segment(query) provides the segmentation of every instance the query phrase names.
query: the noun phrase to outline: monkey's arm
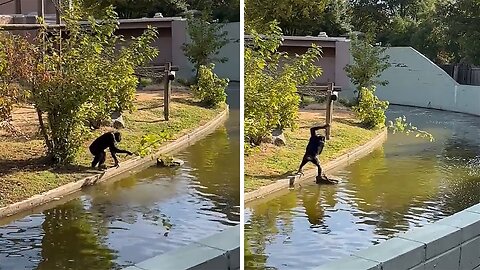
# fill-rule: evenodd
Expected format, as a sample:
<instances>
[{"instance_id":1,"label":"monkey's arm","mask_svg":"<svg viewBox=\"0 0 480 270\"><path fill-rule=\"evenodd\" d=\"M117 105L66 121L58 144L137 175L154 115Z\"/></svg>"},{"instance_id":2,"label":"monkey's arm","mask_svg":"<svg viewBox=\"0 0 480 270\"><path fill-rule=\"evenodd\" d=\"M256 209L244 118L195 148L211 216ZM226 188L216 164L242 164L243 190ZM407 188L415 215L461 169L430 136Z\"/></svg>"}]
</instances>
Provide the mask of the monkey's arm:
<instances>
[{"instance_id":1,"label":"monkey's arm","mask_svg":"<svg viewBox=\"0 0 480 270\"><path fill-rule=\"evenodd\" d=\"M323 129L327 129L325 128L329 127L329 124L324 124L326 125L319 126L315 126L310 129L311 135L312 136L316 136L316 133L314 133L318 130Z\"/></svg>"}]
</instances>

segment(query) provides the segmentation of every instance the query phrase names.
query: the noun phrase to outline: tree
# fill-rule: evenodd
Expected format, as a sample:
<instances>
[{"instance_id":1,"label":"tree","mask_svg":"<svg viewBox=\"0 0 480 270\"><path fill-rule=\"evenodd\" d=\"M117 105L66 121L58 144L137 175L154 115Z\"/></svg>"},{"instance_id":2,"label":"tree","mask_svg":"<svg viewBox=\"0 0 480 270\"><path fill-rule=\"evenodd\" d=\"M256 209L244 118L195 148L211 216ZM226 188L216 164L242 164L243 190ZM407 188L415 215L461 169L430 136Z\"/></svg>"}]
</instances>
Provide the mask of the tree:
<instances>
[{"instance_id":1,"label":"tree","mask_svg":"<svg viewBox=\"0 0 480 270\"><path fill-rule=\"evenodd\" d=\"M156 33L153 29L149 29L141 36L133 39L129 45L121 49L115 48L122 38L114 34L118 26L118 18L112 8L107 8L104 19L98 21L93 17L86 14L75 4L72 9L63 11L63 17L65 24L65 31L69 35L47 34L45 29L41 30L37 43L39 47L38 51L43 51L44 45L47 52L40 56L36 64L35 76L32 81L31 101L37 110L41 132L44 137L49 155L55 163L67 164L73 162L77 151L83 142L88 128L87 123L89 119L96 119L108 116L113 110L134 110L133 102L138 81L134 73L134 68L153 58L157 55L157 50L149 45L154 40ZM80 18L88 18L88 25L80 24Z\"/></svg>"},{"instance_id":2,"label":"tree","mask_svg":"<svg viewBox=\"0 0 480 270\"><path fill-rule=\"evenodd\" d=\"M110 6L114 7L120 18L131 18L152 17L157 13L162 13L163 16L177 16L188 9L188 3L184 0L104 0L100 1L92 0L80 0L83 8L96 15L97 16L102 15L105 9Z\"/></svg>"},{"instance_id":3,"label":"tree","mask_svg":"<svg viewBox=\"0 0 480 270\"><path fill-rule=\"evenodd\" d=\"M297 93L297 86L307 84L321 75L321 68L315 65L322 51L317 47L312 47L303 55L290 58L286 54L278 52L282 37L281 30L276 23L269 23L269 31L261 35L253 29L248 29L252 41L245 49L244 57L245 61L244 111L245 127L245 140L250 143L256 145L260 144L263 138L276 128L294 128L297 118L300 98Z\"/></svg>"},{"instance_id":4,"label":"tree","mask_svg":"<svg viewBox=\"0 0 480 270\"><path fill-rule=\"evenodd\" d=\"M277 21L284 34L289 35L317 35L321 32L325 32L329 35L335 36L344 34L350 31L348 0L322 0L306 1L284 0L271 1L267 0L247 0L245 3L245 19L257 32L261 33L268 30L268 26L271 21Z\"/></svg>"},{"instance_id":5,"label":"tree","mask_svg":"<svg viewBox=\"0 0 480 270\"><path fill-rule=\"evenodd\" d=\"M198 10L197 11L211 10L213 18L221 22L240 22L240 0L223 0L219 1L209 0L104 0L100 1L92 0L80 0L84 8L96 13L97 15L101 14L102 10L110 5L114 6L120 18L131 18L152 17L157 13L162 13L162 15L166 17L171 16L178 16L188 11Z\"/></svg>"},{"instance_id":6,"label":"tree","mask_svg":"<svg viewBox=\"0 0 480 270\"><path fill-rule=\"evenodd\" d=\"M480 38L480 2L477 0L458 0L460 1L455 1L445 6L444 12L446 24L448 25L448 31L449 39L454 44L450 44L453 49L458 48L458 51L454 51L455 57L457 62L462 62L471 64L480 65L480 45L478 41Z\"/></svg>"},{"instance_id":7,"label":"tree","mask_svg":"<svg viewBox=\"0 0 480 270\"><path fill-rule=\"evenodd\" d=\"M0 128L3 128L14 134L19 134L18 130L11 124L13 106L18 103L26 99L28 93L24 89L24 80L21 78L30 78L32 74L32 68L31 63L34 62L34 54L35 56L34 46L28 42L25 38L7 33L0 33Z\"/></svg>"},{"instance_id":8,"label":"tree","mask_svg":"<svg viewBox=\"0 0 480 270\"><path fill-rule=\"evenodd\" d=\"M382 72L390 66L388 62L389 56L384 54L386 48L371 45L369 41L373 39L367 36L365 39L360 39L352 35L351 42L351 52L354 62L354 63L346 66L345 70L354 85L356 85L358 94L357 99L357 103L361 102L362 94L362 89L368 89L378 85L385 85L389 82L385 81L379 80Z\"/></svg>"},{"instance_id":9,"label":"tree","mask_svg":"<svg viewBox=\"0 0 480 270\"><path fill-rule=\"evenodd\" d=\"M219 59L218 55L221 48L231 41L227 38L228 32L226 31L222 31L224 24L212 23L208 12L203 12L200 17L191 16L188 20L188 27L187 29L191 42L184 44L182 48L190 62L193 63L196 73L196 77L198 77L198 70L201 65L206 66L212 63L218 62L223 63L227 61L228 59L224 57Z\"/></svg>"}]
</instances>

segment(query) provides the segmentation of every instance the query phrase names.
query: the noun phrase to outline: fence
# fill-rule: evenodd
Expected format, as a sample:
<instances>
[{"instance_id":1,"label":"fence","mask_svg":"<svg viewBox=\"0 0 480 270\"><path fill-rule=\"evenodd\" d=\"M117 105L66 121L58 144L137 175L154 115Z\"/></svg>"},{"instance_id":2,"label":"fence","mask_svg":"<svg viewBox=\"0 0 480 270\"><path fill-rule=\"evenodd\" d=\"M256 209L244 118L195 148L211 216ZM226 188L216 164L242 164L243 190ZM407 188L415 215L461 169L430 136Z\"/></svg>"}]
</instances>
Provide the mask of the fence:
<instances>
[{"instance_id":1,"label":"fence","mask_svg":"<svg viewBox=\"0 0 480 270\"><path fill-rule=\"evenodd\" d=\"M441 65L440 67L445 71L456 81L460 84L467 85L480 85L480 67L476 67L468 65Z\"/></svg>"}]
</instances>

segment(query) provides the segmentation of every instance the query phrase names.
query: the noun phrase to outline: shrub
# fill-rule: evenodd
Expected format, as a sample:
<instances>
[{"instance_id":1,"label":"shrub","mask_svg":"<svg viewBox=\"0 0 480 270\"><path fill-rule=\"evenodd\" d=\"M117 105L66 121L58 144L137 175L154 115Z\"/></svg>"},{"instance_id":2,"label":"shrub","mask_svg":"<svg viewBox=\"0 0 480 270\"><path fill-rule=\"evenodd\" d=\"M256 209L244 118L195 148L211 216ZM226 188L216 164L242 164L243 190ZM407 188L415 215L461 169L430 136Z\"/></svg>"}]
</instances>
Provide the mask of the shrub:
<instances>
[{"instance_id":1,"label":"shrub","mask_svg":"<svg viewBox=\"0 0 480 270\"><path fill-rule=\"evenodd\" d=\"M386 117L385 112L388 107L388 101L382 101L374 94L375 90L375 86L370 89L364 87L360 89L361 98L358 105L353 107L353 109L357 116L361 121L364 126L368 128L380 128L385 126Z\"/></svg>"},{"instance_id":2,"label":"shrub","mask_svg":"<svg viewBox=\"0 0 480 270\"><path fill-rule=\"evenodd\" d=\"M198 79L197 83L191 86L191 88L196 98L200 99L201 103L208 107L214 107L220 104L225 102L226 96L225 89L227 88L229 80L227 79L220 78L213 72L214 64L211 64L207 66L201 65L199 69L198 75Z\"/></svg>"}]
</instances>

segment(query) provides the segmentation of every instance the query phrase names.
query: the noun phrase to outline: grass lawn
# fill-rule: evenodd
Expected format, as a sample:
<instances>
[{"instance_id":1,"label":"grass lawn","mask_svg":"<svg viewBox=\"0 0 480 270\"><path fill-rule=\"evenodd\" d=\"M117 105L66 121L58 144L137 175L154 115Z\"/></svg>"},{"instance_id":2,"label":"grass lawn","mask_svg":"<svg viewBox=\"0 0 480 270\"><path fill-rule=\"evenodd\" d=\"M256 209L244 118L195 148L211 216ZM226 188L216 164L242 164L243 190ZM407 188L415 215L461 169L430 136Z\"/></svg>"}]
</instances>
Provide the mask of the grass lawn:
<instances>
[{"instance_id":1,"label":"grass lawn","mask_svg":"<svg viewBox=\"0 0 480 270\"><path fill-rule=\"evenodd\" d=\"M54 169L47 165L43 140L39 134L36 114L32 107L18 107L14 112L14 125L31 139L18 138L0 130L0 207L25 199L31 196L57 187L72 181L78 180L97 172L89 168L90 163L93 157L88 151L88 147L95 137L113 128L104 128L92 132L79 153L75 164L61 169ZM170 121L164 121L163 114L163 92L138 92L136 101L137 111L124 114L126 128L122 129L122 141L118 147L135 152L139 149L142 135L151 133L168 132L172 140L176 139L211 120L225 108L223 107L216 109L207 109L197 105L189 93L178 91L173 93L170 114ZM114 165L111 156L107 154L107 166ZM128 159L124 154L118 155L120 161Z\"/></svg>"},{"instance_id":2,"label":"grass lawn","mask_svg":"<svg viewBox=\"0 0 480 270\"><path fill-rule=\"evenodd\" d=\"M269 184L296 171L302 159L310 134L310 127L315 125L324 124L325 110L302 110L299 114L299 128L295 130L285 130L285 137L288 145L282 147L278 147L272 144L263 144L259 147L255 147L252 152L245 156L245 193ZM358 146L366 143L382 131L381 129L375 130L370 130L359 127L359 123L348 109L334 110L334 120L332 126L331 136L320 156L320 160L324 163L342 155ZM310 163L304 167L304 170L316 167Z\"/></svg>"}]
</instances>

